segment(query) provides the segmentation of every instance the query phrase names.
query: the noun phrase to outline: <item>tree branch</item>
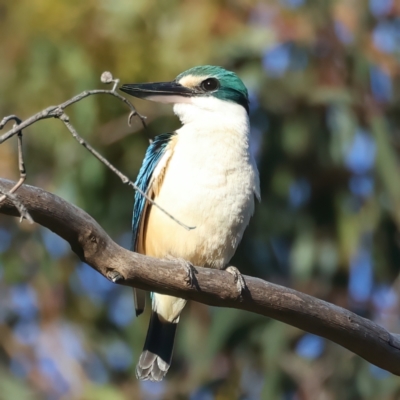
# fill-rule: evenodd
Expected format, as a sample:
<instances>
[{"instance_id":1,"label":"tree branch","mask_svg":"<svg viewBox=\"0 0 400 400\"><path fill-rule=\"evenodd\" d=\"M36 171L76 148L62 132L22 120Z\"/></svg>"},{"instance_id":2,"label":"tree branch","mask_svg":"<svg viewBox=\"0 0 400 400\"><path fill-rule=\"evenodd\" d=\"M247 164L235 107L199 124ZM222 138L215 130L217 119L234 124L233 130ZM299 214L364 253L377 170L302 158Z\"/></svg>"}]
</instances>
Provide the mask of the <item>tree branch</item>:
<instances>
[{"instance_id":1,"label":"tree branch","mask_svg":"<svg viewBox=\"0 0 400 400\"><path fill-rule=\"evenodd\" d=\"M151 258L130 251L121 247L113 241L95 220L82 210L57 196L35 187L24 185L14 195L23 203L36 223L48 228L69 242L73 251L85 262L107 278L127 286L131 286L197 301L208 305L241 309L276 319L301 329L326 338L357 354L371 363L400 376L400 336L390 333L378 325L349 311L308 295L252 277L244 276L248 289L241 298L237 298L237 289L232 275L224 271L195 267L196 283L195 287L188 286L185 280L186 271L179 262ZM19 212L11 200L7 198L0 206L0 213L9 215L18 216ZM0 178L0 185L9 191L16 183L11 181Z\"/></svg>"}]
</instances>

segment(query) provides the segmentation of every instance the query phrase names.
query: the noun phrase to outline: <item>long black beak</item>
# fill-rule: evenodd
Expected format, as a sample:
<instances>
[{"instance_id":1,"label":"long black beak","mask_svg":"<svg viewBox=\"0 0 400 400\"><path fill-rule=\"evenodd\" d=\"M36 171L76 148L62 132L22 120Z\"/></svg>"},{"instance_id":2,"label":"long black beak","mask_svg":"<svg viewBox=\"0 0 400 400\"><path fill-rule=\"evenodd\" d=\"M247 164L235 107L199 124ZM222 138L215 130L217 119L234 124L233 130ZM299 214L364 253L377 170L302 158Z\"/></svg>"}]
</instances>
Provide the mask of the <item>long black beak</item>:
<instances>
[{"instance_id":1,"label":"long black beak","mask_svg":"<svg viewBox=\"0 0 400 400\"><path fill-rule=\"evenodd\" d=\"M138 98L159 101L169 102L168 98L177 97L190 97L194 95L194 91L191 89L181 85L174 81L170 82L145 83L131 84L125 84L119 89L122 91Z\"/></svg>"}]
</instances>

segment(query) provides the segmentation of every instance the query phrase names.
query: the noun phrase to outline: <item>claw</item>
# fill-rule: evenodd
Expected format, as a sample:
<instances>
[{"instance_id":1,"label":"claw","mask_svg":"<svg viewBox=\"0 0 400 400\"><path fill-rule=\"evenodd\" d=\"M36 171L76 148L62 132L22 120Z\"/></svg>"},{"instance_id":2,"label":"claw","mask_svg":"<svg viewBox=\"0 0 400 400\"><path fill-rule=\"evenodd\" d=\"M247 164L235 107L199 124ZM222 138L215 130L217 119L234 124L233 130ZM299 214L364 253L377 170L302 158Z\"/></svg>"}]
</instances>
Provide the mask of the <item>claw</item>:
<instances>
[{"instance_id":1,"label":"claw","mask_svg":"<svg viewBox=\"0 0 400 400\"><path fill-rule=\"evenodd\" d=\"M186 270L187 275L185 279L186 282L188 286L193 287L195 286L195 276L193 266L190 262L185 261L184 266L184 267Z\"/></svg>"},{"instance_id":2,"label":"claw","mask_svg":"<svg viewBox=\"0 0 400 400\"><path fill-rule=\"evenodd\" d=\"M114 270L107 272L108 279L109 278L112 282L117 283L119 283L124 280L124 277L118 272Z\"/></svg>"},{"instance_id":3,"label":"claw","mask_svg":"<svg viewBox=\"0 0 400 400\"><path fill-rule=\"evenodd\" d=\"M238 293L238 297L242 298L243 293L247 290L247 286L242 274L240 272L237 268L233 266L226 267L226 271L230 273L234 277L234 281L236 284L237 289Z\"/></svg>"}]
</instances>

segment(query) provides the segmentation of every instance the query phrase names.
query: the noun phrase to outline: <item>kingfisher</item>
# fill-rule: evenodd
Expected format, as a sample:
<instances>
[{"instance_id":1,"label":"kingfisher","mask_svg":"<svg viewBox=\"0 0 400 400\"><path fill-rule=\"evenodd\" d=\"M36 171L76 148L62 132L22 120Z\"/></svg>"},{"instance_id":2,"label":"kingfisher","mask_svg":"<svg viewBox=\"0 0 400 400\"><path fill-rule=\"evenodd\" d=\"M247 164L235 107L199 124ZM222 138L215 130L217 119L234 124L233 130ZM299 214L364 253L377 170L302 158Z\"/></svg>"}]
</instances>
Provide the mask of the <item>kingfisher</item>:
<instances>
[{"instance_id":1,"label":"kingfisher","mask_svg":"<svg viewBox=\"0 0 400 400\"><path fill-rule=\"evenodd\" d=\"M135 193L132 228L132 250L145 255L160 258L176 258L190 265L209 268L226 269L233 275L243 290L243 279L237 269L228 265L237 248L254 210L255 196L260 200L259 174L250 147L249 101L247 88L235 73L218 66L205 65L194 67L180 74L171 82L125 84L119 89L137 98L171 104L182 125L177 131L158 135L148 147L135 184L160 206L180 221L195 228L187 230L161 210L148 202L139 192ZM187 300L162 294L152 293L152 313L143 351L140 356L136 370L137 378L143 380L161 381L170 367L177 325ZM134 288L136 316L143 312L145 304L145 291Z\"/></svg>"}]
</instances>

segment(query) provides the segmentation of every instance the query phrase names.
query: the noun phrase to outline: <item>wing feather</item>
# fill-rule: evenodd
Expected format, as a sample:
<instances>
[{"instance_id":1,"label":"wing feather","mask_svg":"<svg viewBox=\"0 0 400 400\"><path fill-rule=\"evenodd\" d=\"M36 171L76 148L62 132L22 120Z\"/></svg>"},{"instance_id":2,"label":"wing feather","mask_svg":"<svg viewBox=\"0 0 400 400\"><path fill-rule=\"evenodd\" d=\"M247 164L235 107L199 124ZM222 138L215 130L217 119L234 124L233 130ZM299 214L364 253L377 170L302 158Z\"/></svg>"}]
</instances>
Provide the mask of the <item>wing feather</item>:
<instances>
[{"instance_id":1,"label":"wing feather","mask_svg":"<svg viewBox=\"0 0 400 400\"><path fill-rule=\"evenodd\" d=\"M176 133L166 133L156 137L147 150L135 184L152 199L158 191L161 185L167 163L172 154L172 150L168 148ZM138 192L136 192L134 202L132 228L132 241L131 250L139 252L143 249L143 230L147 211L148 203L144 197ZM145 291L138 289L133 289L134 295L136 314L138 316L144 311L145 303Z\"/></svg>"},{"instance_id":2,"label":"wing feather","mask_svg":"<svg viewBox=\"0 0 400 400\"><path fill-rule=\"evenodd\" d=\"M168 150L169 145L176 134L174 133L165 133L156 137L147 150L143 163L135 183L141 190L151 197L152 192L159 190L166 166L169 159L173 152ZM140 235L143 229L142 223L146 214L147 202L145 198L138 192L136 192L135 196L133 212L132 231L133 232L131 249L134 251L138 251L138 247Z\"/></svg>"}]
</instances>

